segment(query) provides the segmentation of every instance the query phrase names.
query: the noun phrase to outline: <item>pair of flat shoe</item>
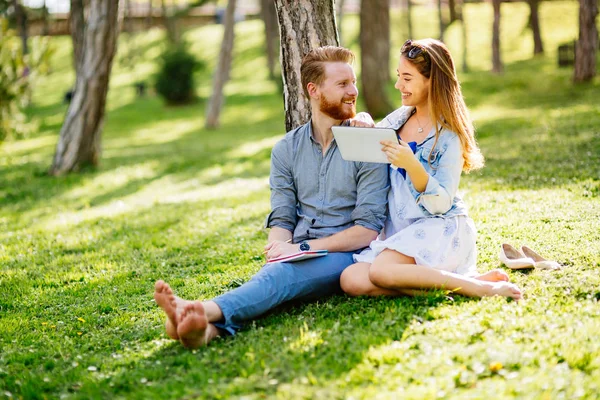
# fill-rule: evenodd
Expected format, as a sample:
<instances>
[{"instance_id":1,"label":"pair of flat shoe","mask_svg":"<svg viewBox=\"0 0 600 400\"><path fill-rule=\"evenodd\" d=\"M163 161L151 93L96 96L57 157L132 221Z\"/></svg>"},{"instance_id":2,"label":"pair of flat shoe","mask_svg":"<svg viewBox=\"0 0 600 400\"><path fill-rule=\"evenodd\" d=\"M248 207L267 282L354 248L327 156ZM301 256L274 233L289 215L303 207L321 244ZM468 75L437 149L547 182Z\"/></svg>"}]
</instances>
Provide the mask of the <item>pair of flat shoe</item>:
<instances>
[{"instance_id":1,"label":"pair of flat shoe","mask_svg":"<svg viewBox=\"0 0 600 400\"><path fill-rule=\"evenodd\" d=\"M561 269L561 265L555 261L547 260L538 254L530 248L526 246L522 246L520 251L513 247L512 245L504 243L502 244L499 259L507 267L514 270L530 269L537 268L547 270L556 270Z\"/></svg>"}]
</instances>

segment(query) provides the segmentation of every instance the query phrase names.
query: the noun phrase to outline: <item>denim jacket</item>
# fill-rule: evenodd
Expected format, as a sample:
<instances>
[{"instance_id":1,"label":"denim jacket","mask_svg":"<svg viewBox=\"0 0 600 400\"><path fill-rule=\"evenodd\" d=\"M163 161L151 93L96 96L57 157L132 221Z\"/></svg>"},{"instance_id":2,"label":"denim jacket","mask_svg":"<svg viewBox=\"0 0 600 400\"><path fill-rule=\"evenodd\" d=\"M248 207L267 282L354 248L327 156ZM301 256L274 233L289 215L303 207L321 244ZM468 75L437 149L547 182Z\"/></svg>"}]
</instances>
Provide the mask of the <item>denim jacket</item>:
<instances>
[{"instance_id":1,"label":"denim jacket","mask_svg":"<svg viewBox=\"0 0 600 400\"><path fill-rule=\"evenodd\" d=\"M462 148L458 135L443 127L438 141L434 148L436 130L432 128L425 140L417 145L415 155L428 173L429 179L425 191L418 192L407 175L407 182L417 207L413 207L414 211L404 218L418 218L436 216L450 217L460 215L467 215L467 208L457 193L463 166ZM378 127L391 128L398 131L406 122L415 108L405 106L394 111L377 124ZM399 173L390 165L390 176L393 182L393 174Z\"/></svg>"}]
</instances>

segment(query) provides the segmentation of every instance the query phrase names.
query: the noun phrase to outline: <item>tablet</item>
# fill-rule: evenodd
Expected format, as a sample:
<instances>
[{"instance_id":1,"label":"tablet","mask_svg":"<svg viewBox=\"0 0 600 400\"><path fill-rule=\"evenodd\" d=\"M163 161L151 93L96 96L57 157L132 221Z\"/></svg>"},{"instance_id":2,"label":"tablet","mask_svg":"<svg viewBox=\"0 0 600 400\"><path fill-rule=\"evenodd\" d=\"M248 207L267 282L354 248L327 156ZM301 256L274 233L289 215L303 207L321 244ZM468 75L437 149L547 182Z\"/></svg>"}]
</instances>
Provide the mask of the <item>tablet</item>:
<instances>
[{"instance_id":1,"label":"tablet","mask_svg":"<svg viewBox=\"0 0 600 400\"><path fill-rule=\"evenodd\" d=\"M349 161L358 161L380 163L389 163L388 159L381 149L383 148L379 141L386 140L398 141L395 131L390 128L369 128L361 127L333 126L332 131L341 153L343 159Z\"/></svg>"}]
</instances>

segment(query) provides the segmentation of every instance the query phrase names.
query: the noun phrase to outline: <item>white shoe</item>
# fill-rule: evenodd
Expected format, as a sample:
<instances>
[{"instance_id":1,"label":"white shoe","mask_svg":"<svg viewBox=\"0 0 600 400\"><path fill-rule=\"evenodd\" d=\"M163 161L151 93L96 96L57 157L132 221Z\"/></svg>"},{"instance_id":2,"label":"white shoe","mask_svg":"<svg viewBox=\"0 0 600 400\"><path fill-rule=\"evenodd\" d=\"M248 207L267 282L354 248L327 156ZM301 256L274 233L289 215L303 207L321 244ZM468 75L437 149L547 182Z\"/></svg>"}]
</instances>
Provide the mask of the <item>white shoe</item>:
<instances>
[{"instance_id":1,"label":"white shoe","mask_svg":"<svg viewBox=\"0 0 600 400\"><path fill-rule=\"evenodd\" d=\"M528 257L535 261L535 267L540 269L549 270L558 270L562 268L562 267L559 263L555 261L547 260L538 254L530 248L526 246L522 246L521 249L523 254Z\"/></svg>"},{"instance_id":2,"label":"white shoe","mask_svg":"<svg viewBox=\"0 0 600 400\"><path fill-rule=\"evenodd\" d=\"M507 267L514 270L529 269L533 269L537 263L531 258L526 256L515 248L509 244L505 243L501 245L501 250L499 256L500 261Z\"/></svg>"}]
</instances>

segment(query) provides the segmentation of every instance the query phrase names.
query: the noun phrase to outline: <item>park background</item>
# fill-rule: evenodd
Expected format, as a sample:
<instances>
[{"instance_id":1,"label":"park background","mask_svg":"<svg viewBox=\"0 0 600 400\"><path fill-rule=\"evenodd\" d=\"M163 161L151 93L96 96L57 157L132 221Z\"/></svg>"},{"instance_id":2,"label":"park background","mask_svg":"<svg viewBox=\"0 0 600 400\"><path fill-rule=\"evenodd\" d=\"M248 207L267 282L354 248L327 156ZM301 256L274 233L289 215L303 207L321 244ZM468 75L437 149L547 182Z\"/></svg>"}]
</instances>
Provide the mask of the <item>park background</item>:
<instances>
[{"instance_id":1,"label":"park background","mask_svg":"<svg viewBox=\"0 0 600 400\"><path fill-rule=\"evenodd\" d=\"M133 34L121 33L111 75L99 166L56 177L48 174L68 106L63 99L75 80L71 37L51 36L48 72L33 79L23 132L6 137L0 145L0 398L302 398L323 399L346 398L600 398L600 384L600 164L600 80L596 77L585 83L573 83L573 67L558 68L558 46L577 40L579 6L577 1L544 1L538 6L544 53L534 57L528 4L519 2L502 3L500 37L503 72L492 73L492 4L483 2L464 4L468 43L468 72L459 71L463 48L460 23L448 26L443 37L456 59L465 98L475 122L478 140L487 162L485 169L463 177L460 189L478 229L479 271L497 268L500 243L526 244L565 266L561 271L506 272L527 293L520 304L499 298L472 300L439 291L420 298L351 298L339 296L312 303L289 305L255 321L235 338L219 339L203 349L189 351L165 337L163 316L152 299L154 281L164 278L181 297L207 299L241 285L263 265L261 250L267 237L261 226L269 210L269 152L285 131L282 83L269 77L265 52L265 28L261 19L249 17L236 23L232 65L218 128L206 129L206 116L224 25L210 23L181 32L190 53L206 65L194 73L197 100L185 105L169 106L152 89L162 52L170 46L163 28L157 27ZM390 9L390 78L386 90L392 105L401 105L391 79L401 45L408 36L406 9L400 5ZM413 38L439 37L436 3L414 2L412 16ZM341 44L355 50L360 81L359 9L349 1L342 22ZM147 94L137 97L134 83L148 82ZM31 46L43 46L42 38L30 37Z\"/></svg>"}]
</instances>

